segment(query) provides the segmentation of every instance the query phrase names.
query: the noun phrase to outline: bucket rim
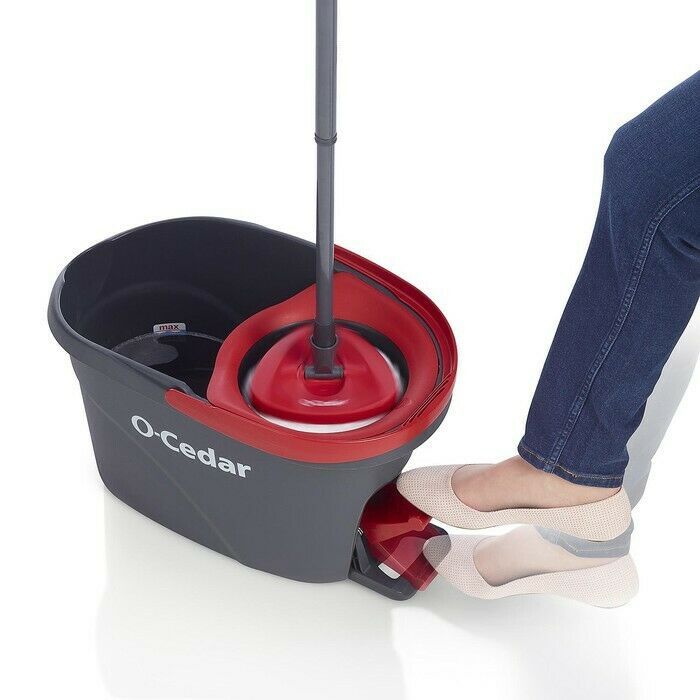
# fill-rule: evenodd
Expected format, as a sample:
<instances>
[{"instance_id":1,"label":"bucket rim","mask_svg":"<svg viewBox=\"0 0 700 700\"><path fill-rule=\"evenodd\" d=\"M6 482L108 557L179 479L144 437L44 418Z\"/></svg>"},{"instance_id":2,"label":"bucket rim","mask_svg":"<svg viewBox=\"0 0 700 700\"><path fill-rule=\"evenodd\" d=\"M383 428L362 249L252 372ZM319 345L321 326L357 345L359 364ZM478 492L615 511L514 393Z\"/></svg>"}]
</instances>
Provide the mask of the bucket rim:
<instances>
[{"instance_id":1,"label":"bucket rim","mask_svg":"<svg viewBox=\"0 0 700 700\"><path fill-rule=\"evenodd\" d=\"M68 323L61 309L61 296L73 265L96 248L115 244L124 237L146 235L155 229L172 224L206 222L242 227L311 247L313 243L292 235L280 232L258 224L222 217L195 216L172 218L145 224L107 238L75 256L59 275L52 290L48 311L49 326L58 343L75 359L134 389L149 398L161 402L218 432L284 459L320 464L337 464L361 461L412 449L426 439L440 423L450 403L457 371L457 346L451 327L439 308L422 292L401 278L378 265L340 246L336 247L336 271L349 271L371 285L380 287L416 314L430 330L439 362L440 372L433 391L403 424L382 435L361 438L352 431L323 435L303 433L269 423L254 428L255 439L250 429L254 422L244 416L236 416L215 406L198 396L186 383L131 360L83 336Z\"/></svg>"}]
</instances>

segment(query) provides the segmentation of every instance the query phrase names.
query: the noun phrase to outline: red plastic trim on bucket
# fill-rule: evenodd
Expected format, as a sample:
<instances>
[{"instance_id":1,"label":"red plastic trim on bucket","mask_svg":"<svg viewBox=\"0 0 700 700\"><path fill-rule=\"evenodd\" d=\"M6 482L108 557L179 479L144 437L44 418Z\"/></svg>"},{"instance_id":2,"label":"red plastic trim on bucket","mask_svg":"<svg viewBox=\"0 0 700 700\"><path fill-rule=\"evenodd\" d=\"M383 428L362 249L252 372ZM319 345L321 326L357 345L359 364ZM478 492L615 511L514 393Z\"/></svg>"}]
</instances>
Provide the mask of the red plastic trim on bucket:
<instances>
[{"instance_id":1,"label":"red plastic trim on bucket","mask_svg":"<svg viewBox=\"0 0 700 700\"><path fill-rule=\"evenodd\" d=\"M315 304L315 287L310 287L285 302L263 310L237 327L223 343L205 401L175 389L166 392L166 400L170 406L193 419L225 435L271 454L286 458L318 464L351 462L375 457L397 449L418 438L442 413L448 405L454 385L457 362L456 344L448 322L436 306L420 291L383 268L341 248L336 248L336 259L372 280L394 295L396 300L349 273L336 273L334 279L336 319L365 325L384 335L400 349L408 365L409 381L401 401L385 417L370 425L353 431L325 434L300 432L272 424L257 414L247 403L240 390L238 372L245 355L256 342L281 328L313 319ZM442 378L438 381L439 373L438 352L442 365Z\"/></svg>"}]
</instances>

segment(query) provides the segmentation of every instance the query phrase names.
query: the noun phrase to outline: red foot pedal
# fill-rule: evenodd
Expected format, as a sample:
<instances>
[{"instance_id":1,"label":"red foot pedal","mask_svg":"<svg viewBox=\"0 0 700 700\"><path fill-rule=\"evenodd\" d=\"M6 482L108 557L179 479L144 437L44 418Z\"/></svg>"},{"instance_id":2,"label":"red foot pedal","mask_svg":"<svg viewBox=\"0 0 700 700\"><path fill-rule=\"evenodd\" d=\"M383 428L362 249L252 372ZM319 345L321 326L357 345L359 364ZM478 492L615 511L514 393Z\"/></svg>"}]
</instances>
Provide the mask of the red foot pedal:
<instances>
[{"instance_id":1,"label":"red foot pedal","mask_svg":"<svg viewBox=\"0 0 700 700\"><path fill-rule=\"evenodd\" d=\"M385 564L408 581L418 590L425 590L438 574L423 554L423 546L428 539L445 534L444 530L430 523L424 530L405 534L388 541L375 543L368 540L368 546L372 555L379 561Z\"/></svg>"},{"instance_id":2,"label":"red foot pedal","mask_svg":"<svg viewBox=\"0 0 700 700\"><path fill-rule=\"evenodd\" d=\"M361 527L368 541L372 543L385 541L412 532L421 531L430 523L431 517L421 511L408 501L399 493L395 483L391 483L384 487L371 498L364 511L361 521Z\"/></svg>"},{"instance_id":3,"label":"red foot pedal","mask_svg":"<svg viewBox=\"0 0 700 700\"><path fill-rule=\"evenodd\" d=\"M443 530L430 523L430 516L422 512L401 496L393 482L380 490L369 502L363 514L360 524L372 556L380 562L385 564L408 581L416 590L424 590L436 576L436 572L423 555L423 544L430 538L444 534Z\"/></svg>"}]
</instances>

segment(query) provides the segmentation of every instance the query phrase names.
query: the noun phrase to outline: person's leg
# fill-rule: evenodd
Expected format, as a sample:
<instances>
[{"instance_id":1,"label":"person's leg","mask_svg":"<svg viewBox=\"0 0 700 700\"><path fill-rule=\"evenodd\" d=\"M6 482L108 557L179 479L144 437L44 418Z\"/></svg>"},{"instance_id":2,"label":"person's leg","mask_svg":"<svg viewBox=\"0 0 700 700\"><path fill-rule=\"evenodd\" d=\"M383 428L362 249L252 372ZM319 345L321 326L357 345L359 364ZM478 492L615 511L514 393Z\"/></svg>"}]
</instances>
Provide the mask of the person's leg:
<instances>
[{"instance_id":1,"label":"person's leg","mask_svg":"<svg viewBox=\"0 0 700 700\"><path fill-rule=\"evenodd\" d=\"M628 459L626 444L640 423L646 403L671 352L692 315L700 294L700 73L695 74L617 132L607 152L602 198L593 236L583 267L562 317L533 400L518 456L485 470L460 470L451 481L457 498L473 508L484 511L515 507L552 507L588 503L608 497L621 486Z\"/></svg>"}]
</instances>

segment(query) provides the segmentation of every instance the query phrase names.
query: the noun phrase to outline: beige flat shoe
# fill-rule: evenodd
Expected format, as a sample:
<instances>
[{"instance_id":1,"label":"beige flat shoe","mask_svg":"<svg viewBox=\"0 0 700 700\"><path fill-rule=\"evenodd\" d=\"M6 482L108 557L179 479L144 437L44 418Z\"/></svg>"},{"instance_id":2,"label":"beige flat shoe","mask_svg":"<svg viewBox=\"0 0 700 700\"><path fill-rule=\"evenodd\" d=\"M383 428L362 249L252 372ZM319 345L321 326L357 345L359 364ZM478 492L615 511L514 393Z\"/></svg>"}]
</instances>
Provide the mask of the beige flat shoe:
<instances>
[{"instance_id":1,"label":"beige flat shoe","mask_svg":"<svg viewBox=\"0 0 700 700\"><path fill-rule=\"evenodd\" d=\"M610 563L591 568L542 574L524 577L499 586L493 586L483 579L474 562L473 556L476 546L486 538L465 535L456 537L442 536L430 539L424 544L424 555L441 576L468 596L486 600L491 600L518 595L539 594L556 595L598 607L611 608L622 606L631 600L637 594L639 585L637 572L633 560L627 555Z\"/></svg>"},{"instance_id":2,"label":"beige flat shoe","mask_svg":"<svg viewBox=\"0 0 700 700\"><path fill-rule=\"evenodd\" d=\"M605 541L614 539L625 532L631 523L631 506L624 488L614 495L594 503L578 506L551 508L516 508L485 512L474 509L461 502L454 493L452 486L452 476L462 465L416 468L401 474L397 482L397 488L405 498L427 514L444 523L456 527L475 530L511 524L532 524L566 533L582 539L594 541Z\"/></svg>"}]
</instances>

